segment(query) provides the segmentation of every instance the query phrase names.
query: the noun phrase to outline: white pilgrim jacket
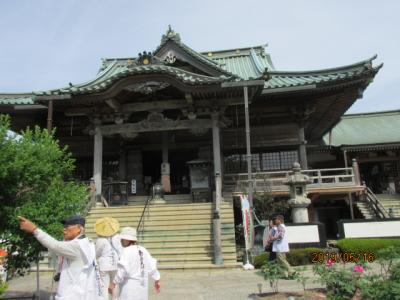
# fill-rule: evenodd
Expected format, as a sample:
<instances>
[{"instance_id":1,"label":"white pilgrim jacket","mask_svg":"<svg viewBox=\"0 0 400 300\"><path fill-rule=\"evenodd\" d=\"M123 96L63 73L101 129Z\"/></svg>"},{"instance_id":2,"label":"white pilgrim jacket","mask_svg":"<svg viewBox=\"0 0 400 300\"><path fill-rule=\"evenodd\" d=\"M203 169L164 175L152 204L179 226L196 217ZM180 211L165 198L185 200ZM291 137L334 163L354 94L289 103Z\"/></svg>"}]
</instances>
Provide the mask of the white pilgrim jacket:
<instances>
[{"instance_id":1,"label":"white pilgrim jacket","mask_svg":"<svg viewBox=\"0 0 400 300\"><path fill-rule=\"evenodd\" d=\"M34 235L40 243L61 258L61 264L60 269L61 275L55 300L94 300L103 299L101 283L95 257L95 246L87 237L80 236L70 241L58 241L40 229L36 229Z\"/></svg>"},{"instance_id":2,"label":"white pilgrim jacket","mask_svg":"<svg viewBox=\"0 0 400 300\"><path fill-rule=\"evenodd\" d=\"M139 300L148 300L148 278L149 274L154 280L160 280L160 274L157 269L157 262L144 247L136 245L132 245L125 248L123 248L122 255L118 264L117 274L113 281L117 284L119 284L120 290L119 300L128 300L132 299ZM140 250L142 254L142 259L139 253Z\"/></svg>"},{"instance_id":3,"label":"white pilgrim jacket","mask_svg":"<svg viewBox=\"0 0 400 300\"><path fill-rule=\"evenodd\" d=\"M122 249L121 240L119 235L115 235L111 237L101 237L97 238L96 243L96 255L100 271L104 271L104 272L117 270L117 264L121 255Z\"/></svg>"}]
</instances>

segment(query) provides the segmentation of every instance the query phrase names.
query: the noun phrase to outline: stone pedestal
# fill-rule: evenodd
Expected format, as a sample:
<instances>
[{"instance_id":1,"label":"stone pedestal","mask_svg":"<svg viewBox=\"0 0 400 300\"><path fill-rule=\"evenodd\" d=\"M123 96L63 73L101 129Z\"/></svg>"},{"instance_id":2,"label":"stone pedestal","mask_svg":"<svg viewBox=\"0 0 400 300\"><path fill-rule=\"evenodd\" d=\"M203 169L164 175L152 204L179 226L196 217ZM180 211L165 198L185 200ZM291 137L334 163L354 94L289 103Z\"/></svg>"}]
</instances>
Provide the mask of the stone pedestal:
<instances>
[{"instance_id":1,"label":"stone pedestal","mask_svg":"<svg viewBox=\"0 0 400 300\"><path fill-rule=\"evenodd\" d=\"M308 223L309 221L308 209L307 208L311 202L310 199L308 204L301 204L291 203L290 205L292 209L292 217L293 223Z\"/></svg>"}]
</instances>

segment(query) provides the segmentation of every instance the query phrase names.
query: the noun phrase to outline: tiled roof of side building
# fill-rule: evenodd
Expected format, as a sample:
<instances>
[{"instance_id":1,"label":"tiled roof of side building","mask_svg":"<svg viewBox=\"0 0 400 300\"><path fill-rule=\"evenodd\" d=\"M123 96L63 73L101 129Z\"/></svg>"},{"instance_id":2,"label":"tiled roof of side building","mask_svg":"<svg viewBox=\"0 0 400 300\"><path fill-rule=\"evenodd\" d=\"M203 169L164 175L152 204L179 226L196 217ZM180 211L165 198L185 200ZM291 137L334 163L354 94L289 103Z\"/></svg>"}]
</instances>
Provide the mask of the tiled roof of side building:
<instances>
[{"instance_id":1,"label":"tiled roof of side building","mask_svg":"<svg viewBox=\"0 0 400 300\"><path fill-rule=\"evenodd\" d=\"M367 113L349 114L342 117L340 122L333 128L331 134L327 133L323 138L323 142L327 145L337 146L354 145L392 144L395 143L400 143L400 110L395 110L389 111Z\"/></svg>"},{"instance_id":2,"label":"tiled roof of side building","mask_svg":"<svg viewBox=\"0 0 400 300\"><path fill-rule=\"evenodd\" d=\"M0 105L30 105L34 104L34 95L31 93L12 94L3 93L5 94L0 94Z\"/></svg>"}]
</instances>

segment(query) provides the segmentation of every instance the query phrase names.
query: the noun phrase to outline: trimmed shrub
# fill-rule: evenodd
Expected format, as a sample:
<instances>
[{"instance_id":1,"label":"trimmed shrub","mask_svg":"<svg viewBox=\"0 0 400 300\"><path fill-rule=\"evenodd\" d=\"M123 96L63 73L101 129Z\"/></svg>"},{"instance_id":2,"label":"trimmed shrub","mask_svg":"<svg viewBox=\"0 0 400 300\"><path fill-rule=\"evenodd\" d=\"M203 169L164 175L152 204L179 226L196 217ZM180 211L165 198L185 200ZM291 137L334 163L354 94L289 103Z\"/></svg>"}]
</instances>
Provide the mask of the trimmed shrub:
<instances>
[{"instance_id":1,"label":"trimmed shrub","mask_svg":"<svg viewBox=\"0 0 400 300\"><path fill-rule=\"evenodd\" d=\"M323 251L323 249L317 248L300 248L296 249L292 249L287 255L287 260L290 264L292 266L296 266L312 264L312 253L315 252L319 252Z\"/></svg>"},{"instance_id":2,"label":"trimmed shrub","mask_svg":"<svg viewBox=\"0 0 400 300\"><path fill-rule=\"evenodd\" d=\"M289 263L293 266L307 265L312 263L312 257L311 253L314 252L319 252L323 251L323 249L317 248L300 248L298 249L292 249L287 255L287 259ZM268 262L269 255L270 254L266 252L258 255L253 258L253 264L255 268L259 268Z\"/></svg>"},{"instance_id":3,"label":"trimmed shrub","mask_svg":"<svg viewBox=\"0 0 400 300\"><path fill-rule=\"evenodd\" d=\"M342 253L346 252L348 253L352 252L361 254L370 253L374 255L378 258L377 254L378 254L379 250L383 249L394 246L392 247L400 248L400 239L342 239L337 242L338 247Z\"/></svg>"},{"instance_id":4,"label":"trimmed shrub","mask_svg":"<svg viewBox=\"0 0 400 300\"><path fill-rule=\"evenodd\" d=\"M253 266L257 269L261 268L264 264L268 262L269 257L269 253L267 252L265 252L253 257Z\"/></svg>"}]
</instances>

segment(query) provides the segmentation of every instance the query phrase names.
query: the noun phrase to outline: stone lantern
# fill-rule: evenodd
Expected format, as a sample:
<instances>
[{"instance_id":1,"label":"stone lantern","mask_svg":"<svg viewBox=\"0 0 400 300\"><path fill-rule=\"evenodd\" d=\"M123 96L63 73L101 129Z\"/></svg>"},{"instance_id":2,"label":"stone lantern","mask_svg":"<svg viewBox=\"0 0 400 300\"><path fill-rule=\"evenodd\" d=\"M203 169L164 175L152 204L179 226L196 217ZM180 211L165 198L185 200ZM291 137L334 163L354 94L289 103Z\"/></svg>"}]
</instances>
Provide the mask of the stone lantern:
<instances>
[{"instance_id":1,"label":"stone lantern","mask_svg":"<svg viewBox=\"0 0 400 300\"><path fill-rule=\"evenodd\" d=\"M165 204L166 202L164 198L164 194L163 187L161 183L155 183L152 188L153 197L152 200L154 204Z\"/></svg>"},{"instance_id":2,"label":"stone lantern","mask_svg":"<svg viewBox=\"0 0 400 300\"><path fill-rule=\"evenodd\" d=\"M292 209L292 219L294 223L309 223L308 211L307 207L311 204L311 199L307 198L306 189L307 184L311 183L311 179L308 176L301 173L300 163L295 162L293 165L293 175L290 175L284 185L288 185L290 190L290 197L289 204Z\"/></svg>"}]
</instances>

